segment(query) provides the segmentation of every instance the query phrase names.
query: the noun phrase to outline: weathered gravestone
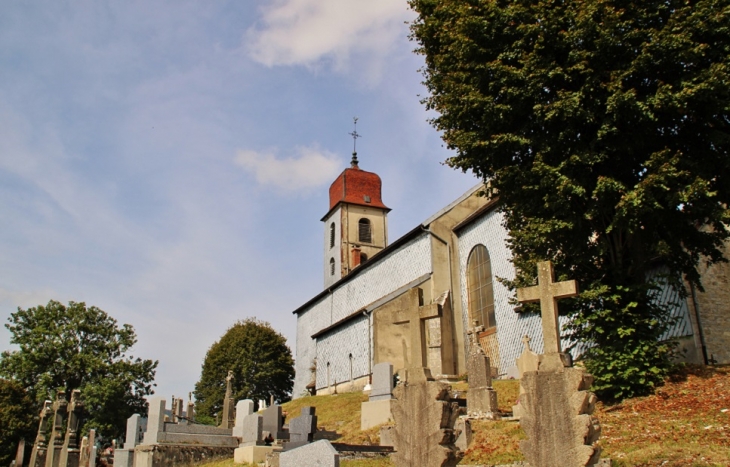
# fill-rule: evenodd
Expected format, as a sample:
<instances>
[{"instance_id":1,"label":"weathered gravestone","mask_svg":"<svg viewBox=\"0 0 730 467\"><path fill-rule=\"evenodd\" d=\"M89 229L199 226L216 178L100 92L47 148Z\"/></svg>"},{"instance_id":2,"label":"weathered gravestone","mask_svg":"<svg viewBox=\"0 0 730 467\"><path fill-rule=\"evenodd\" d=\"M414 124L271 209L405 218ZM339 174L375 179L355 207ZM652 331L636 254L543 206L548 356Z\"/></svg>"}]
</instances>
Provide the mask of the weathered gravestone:
<instances>
[{"instance_id":1,"label":"weathered gravestone","mask_svg":"<svg viewBox=\"0 0 730 467\"><path fill-rule=\"evenodd\" d=\"M78 448L78 433L80 426L80 421L83 410L83 403L80 397L80 390L72 390L71 399L67 408L67 423L64 442L60 453L59 462L59 467L78 467L79 463L80 452Z\"/></svg>"},{"instance_id":2,"label":"weathered gravestone","mask_svg":"<svg viewBox=\"0 0 730 467\"><path fill-rule=\"evenodd\" d=\"M373 368L372 388L368 401L362 403L361 408L361 430L365 430L378 425L392 421L393 383L393 365L387 362L375 364Z\"/></svg>"},{"instance_id":3,"label":"weathered gravestone","mask_svg":"<svg viewBox=\"0 0 730 467\"><path fill-rule=\"evenodd\" d=\"M244 424L244 420L247 416L252 414L254 409L254 402L248 398L243 400L239 400L236 405L235 416L235 422L232 433L234 437L241 438L243 437Z\"/></svg>"},{"instance_id":4,"label":"weathered gravestone","mask_svg":"<svg viewBox=\"0 0 730 467\"><path fill-rule=\"evenodd\" d=\"M600 447L594 445L600 434L599 421L591 415L595 407L596 397L588 390L594 379L582 369L571 367L571 359L561 352L557 299L578 295L576 281L555 282L552 262L538 262L538 285L517 290L517 299L521 303L540 301L545 352L540 361L537 371L526 371L522 376L523 393L519 399L523 408L521 424L528 438L521 442L521 449L531 467L578 467L595 466L599 459Z\"/></svg>"},{"instance_id":5,"label":"weathered gravestone","mask_svg":"<svg viewBox=\"0 0 730 467\"><path fill-rule=\"evenodd\" d=\"M47 418L52 414L52 403L50 400L46 400L39 416L39 425L37 435L31 453L31 457L29 467L40 467L45 465L46 452L47 448L47 440L45 435Z\"/></svg>"},{"instance_id":6,"label":"weathered gravestone","mask_svg":"<svg viewBox=\"0 0 730 467\"><path fill-rule=\"evenodd\" d=\"M467 358L468 387L467 394L467 407L468 415L473 418L488 419L495 420L500 419L497 400L497 392L493 389L492 384L490 363L489 359L484 352L477 338L478 334L483 331L483 326L478 326L475 321L475 327L468 332L470 343L469 354Z\"/></svg>"},{"instance_id":7,"label":"weathered gravestone","mask_svg":"<svg viewBox=\"0 0 730 467\"><path fill-rule=\"evenodd\" d=\"M53 404L53 413L52 430L47 449L45 463L45 467L59 467L59 461L60 455L63 445L62 435L64 418L67 412L68 402L65 397L65 391L58 391L56 400Z\"/></svg>"},{"instance_id":8,"label":"weathered gravestone","mask_svg":"<svg viewBox=\"0 0 730 467\"><path fill-rule=\"evenodd\" d=\"M455 445L460 451L465 452L471 444L472 438L472 434L471 423L469 419L464 417L460 417L455 424L454 432L456 436Z\"/></svg>"},{"instance_id":9,"label":"weathered gravestone","mask_svg":"<svg viewBox=\"0 0 730 467\"><path fill-rule=\"evenodd\" d=\"M320 440L306 445L294 449L283 452L279 455L279 467L339 467L339 455L328 440Z\"/></svg>"},{"instance_id":10,"label":"weathered gravestone","mask_svg":"<svg viewBox=\"0 0 730 467\"><path fill-rule=\"evenodd\" d=\"M397 451L390 457L398 467L454 467L463 455L454 444L455 440L454 425L459 413L458 403L450 400L449 394L450 386L430 379L414 383L406 383L398 385L394 392L396 399L393 408L395 424L393 444Z\"/></svg>"},{"instance_id":11,"label":"weathered gravestone","mask_svg":"<svg viewBox=\"0 0 730 467\"><path fill-rule=\"evenodd\" d=\"M263 417L257 413L252 413L244 417L242 421L241 440L240 446L234 450L234 463L256 463L264 461L268 453L275 449L270 446L264 446L263 437Z\"/></svg>"},{"instance_id":12,"label":"weathered gravestone","mask_svg":"<svg viewBox=\"0 0 730 467\"><path fill-rule=\"evenodd\" d=\"M128 418L125 441L121 449L116 449L114 455L114 465L117 467L132 467L134 458L134 449L139 444L141 435L145 421L139 414L134 414Z\"/></svg>"},{"instance_id":13,"label":"weathered gravestone","mask_svg":"<svg viewBox=\"0 0 730 467\"><path fill-rule=\"evenodd\" d=\"M306 406L302 407L300 416L292 419L289 423L289 434L290 438L289 442L285 444L284 450L289 450L313 442L313 436L317 428L317 417L315 414L315 407Z\"/></svg>"},{"instance_id":14,"label":"weathered gravestone","mask_svg":"<svg viewBox=\"0 0 730 467\"><path fill-rule=\"evenodd\" d=\"M289 440L289 432L283 429L283 421L282 408L278 404L274 404L272 400L272 404L262 413L263 419L263 431L270 433L274 440Z\"/></svg>"}]
</instances>

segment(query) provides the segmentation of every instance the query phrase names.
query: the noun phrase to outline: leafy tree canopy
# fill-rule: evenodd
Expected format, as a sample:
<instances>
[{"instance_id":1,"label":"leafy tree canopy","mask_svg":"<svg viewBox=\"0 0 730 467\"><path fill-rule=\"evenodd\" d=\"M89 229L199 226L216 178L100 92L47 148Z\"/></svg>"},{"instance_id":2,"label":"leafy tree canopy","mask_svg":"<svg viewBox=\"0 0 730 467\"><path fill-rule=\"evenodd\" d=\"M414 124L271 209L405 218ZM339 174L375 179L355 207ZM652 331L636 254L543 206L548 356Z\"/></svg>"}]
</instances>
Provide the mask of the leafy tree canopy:
<instances>
[{"instance_id":1,"label":"leafy tree canopy","mask_svg":"<svg viewBox=\"0 0 730 467\"><path fill-rule=\"evenodd\" d=\"M26 440L26 453L35 440L35 426L38 418L33 416L36 406L23 388L16 382L0 378L0 465L9 465L15 457L18 444L22 438Z\"/></svg>"},{"instance_id":2,"label":"leafy tree canopy","mask_svg":"<svg viewBox=\"0 0 730 467\"><path fill-rule=\"evenodd\" d=\"M13 380L25 388L37 404L28 416L32 418L41 407L44 400L53 398L58 389L65 389L68 398L73 390L79 389L87 412L86 428L95 428L102 436L113 438L121 436L126 431L126 419L134 413L146 413L146 396L151 394L157 361L136 359L125 354L136 342L136 335L132 326L125 324L119 327L116 320L97 307L71 302L67 306L52 300L45 304L12 313L5 327L12 333L11 342L20 348L16 351L5 351L0 356L0 376Z\"/></svg>"},{"instance_id":3,"label":"leafy tree canopy","mask_svg":"<svg viewBox=\"0 0 730 467\"><path fill-rule=\"evenodd\" d=\"M499 195L517 274L513 287L534 283L537 260L553 260L559 277L579 279L582 290L580 297L560 307L573 317L566 331L574 340L590 345L585 362L596 377L596 389L605 397L621 398L650 391L662 381L670 365L671 347L658 339L670 323L667 307L653 303L651 272L661 266L668 272L665 278L682 290L682 277L701 288L698 266L703 257L710 263L723 261L722 246L728 235L730 188L728 147L730 143L730 2L726 0L647 0L640 2L613 0L409 0L418 15L410 30L425 59L426 108L439 113L432 121L456 155L446 161L451 167L472 171L487 182L491 192Z\"/></svg>"},{"instance_id":4,"label":"leafy tree canopy","mask_svg":"<svg viewBox=\"0 0 730 467\"><path fill-rule=\"evenodd\" d=\"M216 342L208 350L203 363L201 377L195 387L196 409L198 416L209 417L213 420L222 410L226 387L226 379L229 370L233 372L232 387L233 400L250 399L257 401L261 399L268 401L271 395L279 402L284 402L290 399L293 386L294 372L292 355L285 338L271 327L269 323L250 318L236 323Z\"/></svg>"}]
</instances>

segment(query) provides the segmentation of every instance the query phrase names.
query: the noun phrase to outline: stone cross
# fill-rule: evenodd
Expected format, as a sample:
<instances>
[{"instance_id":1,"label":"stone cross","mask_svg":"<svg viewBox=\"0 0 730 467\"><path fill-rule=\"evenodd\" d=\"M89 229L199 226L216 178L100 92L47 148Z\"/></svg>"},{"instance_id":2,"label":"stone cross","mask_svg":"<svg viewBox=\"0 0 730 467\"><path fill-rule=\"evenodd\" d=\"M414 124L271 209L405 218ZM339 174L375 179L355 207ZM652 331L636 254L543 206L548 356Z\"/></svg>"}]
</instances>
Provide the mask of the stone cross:
<instances>
[{"instance_id":1,"label":"stone cross","mask_svg":"<svg viewBox=\"0 0 730 467\"><path fill-rule=\"evenodd\" d=\"M411 308L399 311L395 316L394 324L399 324L410 323L410 331L411 355L407 365L407 370L426 369L424 377L418 379L431 379L430 371L426 368L426 364L424 360L425 338L423 323L424 320L440 317L440 309L438 303L433 303L428 305L421 305L416 308ZM417 288L419 295L419 303L422 303L422 290ZM418 374L411 371L407 371L407 374Z\"/></svg>"},{"instance_id":2,"label":"stone cross","mask_svg":"<svg viewBox=\"0 0 730 467\"><path fill-rule=\"evenodd\" d=\"M29 466L32 467L36 467L37 458L39 450L43 450L46 446L46 437L45 437L47 417L52 413L52 403L50 400L46 400L40 413L38 430L35 442L31 452L31 458Z\"/></svg>"},{"instance_id":3,"label":"stone cross","mask_svg":"<svg viewBox=\"0 0 730 467\"><path fill-rule=\"evenodd\" d=\"M232 370L229 370L226 379L226 390L223 403L223 411L221 423L221 428L231 428L233 420L232 393L231 381L234 378Z\"/></svg>"},{"instance_id":4,"label":"stone cross","mask_svg":"<svg viewBox=\"0 0 730 467\"><path fill-rule=\"evenodd\" d=\"M538 285L530 287L517 289L517 301L523 303L540 302L542 327L545 354L561 353L560 335L557 300L577 296L578 292L577 282L573 280L560 282L554 282L554 272L552 262L547 261L538 263Z\"/></svg>"}]
</instances>

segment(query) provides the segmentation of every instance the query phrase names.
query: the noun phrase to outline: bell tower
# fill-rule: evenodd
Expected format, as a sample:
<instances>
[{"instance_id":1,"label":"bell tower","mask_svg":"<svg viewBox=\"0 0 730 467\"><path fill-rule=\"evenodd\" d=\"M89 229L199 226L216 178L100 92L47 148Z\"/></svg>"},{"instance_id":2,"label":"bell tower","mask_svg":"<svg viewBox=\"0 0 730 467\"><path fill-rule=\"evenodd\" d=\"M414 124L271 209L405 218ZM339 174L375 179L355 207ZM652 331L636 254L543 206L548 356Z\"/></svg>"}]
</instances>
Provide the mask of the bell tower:
<instances>
[{"instance_id":1,"label":"bell tower","mask_svg":"<svg viewBox=\"0 0 730 467\"><path fill-rule=\"evenodd\" d=\"M391 210L381 201L381 179L377 174L360 170L356 151L353 151L350 167L345 169L330 186L329 193L330 204L328 213L321 219L324 223L324 288L328 287L346 275L387 246L387 213ZM359 135L355 131L352 137L356 139Z\"/></svg>"}]
</instances>

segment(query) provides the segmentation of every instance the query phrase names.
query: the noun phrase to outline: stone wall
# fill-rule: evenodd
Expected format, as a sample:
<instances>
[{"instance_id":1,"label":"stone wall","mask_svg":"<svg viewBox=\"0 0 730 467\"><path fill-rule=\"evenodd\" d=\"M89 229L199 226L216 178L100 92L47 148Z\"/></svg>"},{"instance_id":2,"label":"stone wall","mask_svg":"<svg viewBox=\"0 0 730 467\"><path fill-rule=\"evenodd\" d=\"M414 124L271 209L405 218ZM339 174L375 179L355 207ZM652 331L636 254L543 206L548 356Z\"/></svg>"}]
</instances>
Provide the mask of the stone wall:
<instances>
[{"instance_id":1,"label":"stone wall","mask_svg":"<svg viewBox=\"0 0 730 467\"><path fill-rule=\"evenodd\" d=\"M364 269L350 273L354 276L300 312L297 318L296 373L292 397L300 397L306 393L305 389L311 380L310 368L318 353L330 353L334 356L330 363L331 367L348 368L346 373L349 380L349 350L344 352L333 347L331 352L327 348L329 344L323 344L318 348L317 342L310 336L352 314L425 274L431 272L430 238L426 232L396 249L381 260L374 258L369 261L377 261ZM360 368L368 368L367 351L360 355L353 353L354 365ZM318 369L318 387L320 381ZM356 378L363 375L354 375Z\"/></svg>"},{"instance_id":2,"label":"stone wall","mask_svg":"<svg viewBox=\"0 0 730 467\"><path fill-rule=\"evenodd\" d=\"M713 265L708 268L701 263L700 271L705 292L695 291L695 303L700 316L700 321L707 350L707 357L716 359L717 363L724 364L730 363L730 263L722 263ZM724 253L726 257L730 257L730 242L726 242Z\"/></svg>"},{"instance_id":3,"label":"stone wall","mask_svg":"<svg viewBox=\"0 0 730 467\"><path fill-rule=\"evenodd\" d=\"M235 447L218 447L202 446L180 445L140 445L135 448L135 467L178 467L191 466L200 462L218 459L233 458Z\"/></svg>"}]
</instances>

